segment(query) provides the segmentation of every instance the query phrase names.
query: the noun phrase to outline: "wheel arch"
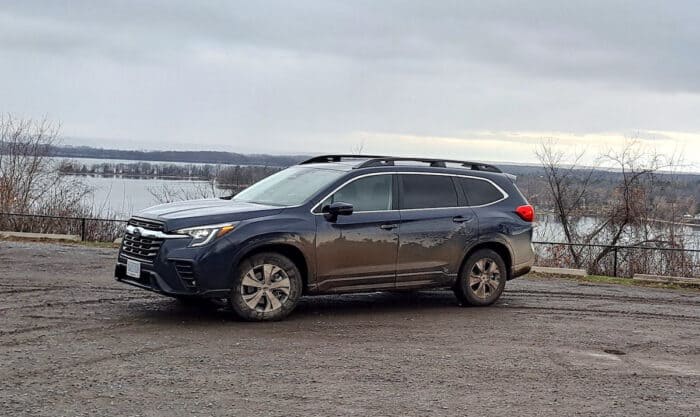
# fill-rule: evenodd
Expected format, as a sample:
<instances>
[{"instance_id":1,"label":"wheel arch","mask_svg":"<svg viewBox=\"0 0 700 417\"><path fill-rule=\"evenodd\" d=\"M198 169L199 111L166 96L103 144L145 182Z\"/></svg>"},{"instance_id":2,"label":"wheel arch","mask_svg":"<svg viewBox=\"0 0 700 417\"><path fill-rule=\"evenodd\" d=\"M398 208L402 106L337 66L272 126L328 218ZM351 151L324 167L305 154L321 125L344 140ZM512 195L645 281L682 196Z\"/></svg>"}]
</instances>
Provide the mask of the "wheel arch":
<instances>
[{"instance_id":1,"label":"wheel arch","mask_svg":"<svg viewBox=\"0 0 700 417\"><path fill-rule=\"evenodd\" d=\"M247 258L254 255L265 252L273 252L278 253L287 257L296 265L300 272L303 284L303 293L307 292L309 284L309 276L310 272L309 267L309 262L301 249L289 243L271 242L264 242L248 248L244 251L241 254L237 260L236 266L242 261Z\"/></svg>"},{"instance_id":2,"label":"wheel arch","mask_svg":"<svg viewBox=\"0 0 700 417\"><path fill-rule=\"evenodd\" d=\"M486 241L484 242L480 242L471 247L462 258L459 269L458 276L461 276L466 263L470 256L478 250L487 249L493 250L495 252L501 257L506 265L507 275L507 280L513 279L513 256L509 247L505 243L497 241Z\"/></svg>"}]
</instances>

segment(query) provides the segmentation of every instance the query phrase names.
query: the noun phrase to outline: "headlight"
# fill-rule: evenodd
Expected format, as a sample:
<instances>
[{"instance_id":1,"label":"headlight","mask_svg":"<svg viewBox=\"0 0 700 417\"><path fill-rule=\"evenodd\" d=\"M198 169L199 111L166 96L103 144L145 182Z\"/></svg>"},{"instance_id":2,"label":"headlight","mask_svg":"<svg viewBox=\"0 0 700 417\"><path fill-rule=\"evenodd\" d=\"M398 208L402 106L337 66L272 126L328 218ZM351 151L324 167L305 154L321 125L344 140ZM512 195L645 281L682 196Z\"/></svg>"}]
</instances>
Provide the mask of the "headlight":
<instances>
[{"instance_id":1,"label":"headlight","mask_svg":"<svg viewBox=\"0 0 700 417\"><path fill-rule=\"evenodd\" d=\"M193 238L189 246L194 247L202 246L207 244L218 238L219 238L232 231L235 227L237 223L224 223L226 224L209 225L182 229L175 231L176 234L188 235Z\"/></svg>"}]
</instances>

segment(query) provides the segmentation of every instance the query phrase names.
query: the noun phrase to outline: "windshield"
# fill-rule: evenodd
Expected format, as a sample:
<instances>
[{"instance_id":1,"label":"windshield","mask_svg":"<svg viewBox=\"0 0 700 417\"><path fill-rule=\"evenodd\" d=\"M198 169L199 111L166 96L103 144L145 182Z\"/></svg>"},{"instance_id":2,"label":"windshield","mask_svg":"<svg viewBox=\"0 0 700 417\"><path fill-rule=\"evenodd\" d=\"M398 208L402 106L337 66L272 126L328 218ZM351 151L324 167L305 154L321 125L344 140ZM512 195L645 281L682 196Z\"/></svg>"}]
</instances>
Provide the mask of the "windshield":
<instances>
[{"instance_id":1,"label":"windshield","mask_svg":"<svg viewBox=\"0 0 700 417\"><path fill-rule=\"evenodd\" d=\"M300 205L308 200L325 187L347 173L343 171L297 166L293 166L270 176L250 186L236 195L232 200L237 201L282 206Z\"/></svg>"}]
</instances>

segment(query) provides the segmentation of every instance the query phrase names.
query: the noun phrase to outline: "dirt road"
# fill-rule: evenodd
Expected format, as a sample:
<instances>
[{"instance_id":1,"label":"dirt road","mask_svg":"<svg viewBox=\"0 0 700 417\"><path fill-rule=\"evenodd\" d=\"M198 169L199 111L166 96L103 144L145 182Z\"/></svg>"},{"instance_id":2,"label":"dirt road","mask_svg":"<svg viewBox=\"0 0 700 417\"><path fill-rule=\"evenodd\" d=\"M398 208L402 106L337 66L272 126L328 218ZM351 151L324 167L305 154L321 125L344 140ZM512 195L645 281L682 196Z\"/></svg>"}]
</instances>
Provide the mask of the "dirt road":
<instances>
[{"instance_id":1,"label":"dirt road","mask_svg":"<svg viewBox=\"0 0 700 417\"><path fill-rule=\"evenodd\" d=\"M237 322L227 311L200 311L113 281L112 271L116 250L0 241L0 414L10 416L196 416L397 415L436 416L468 415L557 416L570 415L641 416L698 415L700 411L700 293L586 284L563 280L521 279L509 283L501 302L490 308L458 308L452 293L380 294L307 298L287 321L267 324Z\"/></svg>"}]
</instances>

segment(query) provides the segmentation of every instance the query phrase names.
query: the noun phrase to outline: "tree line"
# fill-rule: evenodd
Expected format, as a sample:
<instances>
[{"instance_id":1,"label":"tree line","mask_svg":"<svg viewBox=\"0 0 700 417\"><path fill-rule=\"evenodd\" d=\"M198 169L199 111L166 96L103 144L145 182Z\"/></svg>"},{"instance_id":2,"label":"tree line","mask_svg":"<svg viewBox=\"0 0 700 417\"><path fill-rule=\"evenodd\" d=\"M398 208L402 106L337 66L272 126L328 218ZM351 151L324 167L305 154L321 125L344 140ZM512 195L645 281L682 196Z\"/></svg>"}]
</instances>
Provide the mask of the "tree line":
<instances>
[{"instance_id":1,"label":"tree line","mask_svg":"<svg viewBox=\"0 0 700 417\"><path fill-rule=\"evenodd\" d=\"M234 193L282 169L275 166L257 166L198 164L177 164L142 162L125 162L113 163L109 162L95 163L86 163L79 160L70 160L66 159L61 161L58 166L58 172L62 175L86 175L112 177L180 179L208 181L216 188L229 191Z\"/></svg>"},{"instance_id":2,"label":"tree line","mask_svg":"<svg viewBox=\"0 0 700 417\"><path fill-rule=\"evenodd\" d=\"M256 165L276 167L283 167L294 165L308 157L301 155L290 155L292 156L261 154L242 154L230 152L214 151L156 151L108 149L85 146L64 146L53 143L48 145L49 151L53 156L61 158L78 158L111 159L142 161L187 163L200 163L230 165ZM3 152L2 144L0 144L0 153Z\"/></svg>"}]
</instances>

